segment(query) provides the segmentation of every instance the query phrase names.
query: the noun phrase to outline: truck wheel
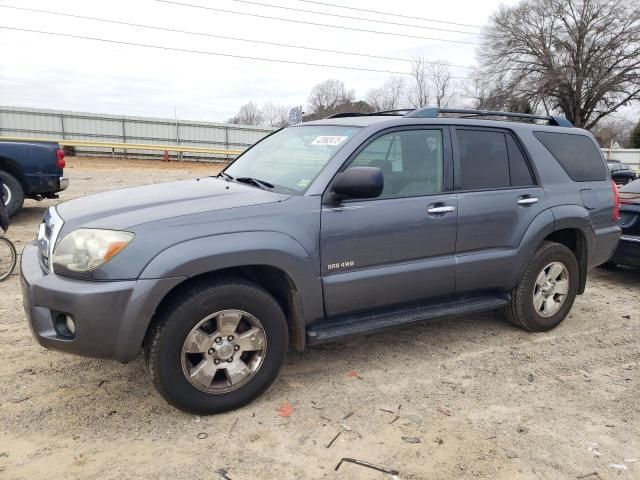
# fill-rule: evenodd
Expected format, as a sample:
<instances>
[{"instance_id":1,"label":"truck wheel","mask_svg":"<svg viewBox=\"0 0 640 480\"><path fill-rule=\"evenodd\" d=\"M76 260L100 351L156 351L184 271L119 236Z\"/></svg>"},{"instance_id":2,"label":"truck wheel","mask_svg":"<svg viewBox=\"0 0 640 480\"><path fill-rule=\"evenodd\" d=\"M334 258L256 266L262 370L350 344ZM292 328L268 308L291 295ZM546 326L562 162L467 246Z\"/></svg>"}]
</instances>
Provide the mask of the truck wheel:
<instances>
[{"instance_id":1,"label":"truck wheel","mask_svg":"<svg viewBox=\"0 0 640 480\"><path fill-rule=\"evenodd\" d=\"M4 171L0 171L0 178L2 179L3 187L3 199L9 216L12 216L22 208L24 201L24 191L19 181L12 175Z\"/></svg>"},{"instance_id":2,"label":"truck wheel","mask_svg":"<svg viewBox=\"0 0 640 480\"><path fill-rule=\"evenodd\" d=\"M506 316L509 321L529 331L548 331L561 323L569 312L575 300L577 294L579 278L578 264L572 251L564 245L551 242L544 242L534 254L521 280L512 292L510 303L506 306Z\"/></svg>"},{"instance_id":3,"label":"truck wheel","mask_svg":"<svg viewBox=\"0 0 640 480\"><path fill-rule=\"evenodd\" d=\"M274 298L257 285L242 279L227 279L211 284L196 285L174 300L169 307L163 310L146 346L148 367L155 387L168 402L181 410L201 414L214 414L238 408L250 402L264 392L277 377L284 360L288 346L288 330L284 313Z\"/></svg>"}]
</instances>

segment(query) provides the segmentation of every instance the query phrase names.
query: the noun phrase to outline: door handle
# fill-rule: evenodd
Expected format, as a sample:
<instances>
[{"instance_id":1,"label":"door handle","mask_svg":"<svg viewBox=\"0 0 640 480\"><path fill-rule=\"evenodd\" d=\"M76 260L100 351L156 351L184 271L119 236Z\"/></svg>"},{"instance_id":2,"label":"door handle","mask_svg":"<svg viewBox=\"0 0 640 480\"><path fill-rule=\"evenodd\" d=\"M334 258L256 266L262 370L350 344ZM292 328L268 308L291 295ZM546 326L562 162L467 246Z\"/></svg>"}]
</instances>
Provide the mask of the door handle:
<instances>
[{"instance_id":1,"label":"door handle","mask_svg":"<svg viewBox=\"0 0 640 480\"><path fill-rule=\"evenodd\" d=\"M455 211L455 206L447 205L444 205L440 206L436 206L428 208L427 212L430 214L438 214L449 213Z\"/></svg>"},{"instance_id":2,"label":"door handle","mask_svg":"<svg viewBox=\"0 0 640 480\"><path fill-rule=\"evenodd\" d=\"M531 205L536 203L539 201L538 198L534 197L525 197L518 199L517 203L520 205L525 206Z\"/></svg>"}]
</instances>

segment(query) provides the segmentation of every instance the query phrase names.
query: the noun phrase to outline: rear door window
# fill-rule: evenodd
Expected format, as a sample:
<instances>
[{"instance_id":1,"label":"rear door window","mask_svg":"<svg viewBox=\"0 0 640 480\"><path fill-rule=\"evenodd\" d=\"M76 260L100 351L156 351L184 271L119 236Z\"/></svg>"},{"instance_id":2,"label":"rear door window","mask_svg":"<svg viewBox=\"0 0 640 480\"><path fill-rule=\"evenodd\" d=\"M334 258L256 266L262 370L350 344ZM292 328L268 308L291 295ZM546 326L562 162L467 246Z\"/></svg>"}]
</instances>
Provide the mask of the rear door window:
<instances>
[{"instance_id":1,"label":"rear door window","mask_svg":"<svg viewBox=\"0 0 640 480\"><path fill-rule=\"evenodd\" d=\"M462 190L469 190L507 188L511 186L509 170L509 159L506 141L504 133L499 131L460 129L456 129L459 159L455 173L457 189Z\"/></svg>"},{"instance_id":2,"label":"rear door window","mask_svg":"<svg viewBox=\"0 0 640 480\"><path fill-rule=\"evenodd\" d=\"M588 137L584 135L549 132L544 132L539 131L533 133L536 137L556 159L572 180L577 182L596 181L605 180L607 177L607 169L603 160L601 153L592 140Z\"/></svg>"}]
</instances>

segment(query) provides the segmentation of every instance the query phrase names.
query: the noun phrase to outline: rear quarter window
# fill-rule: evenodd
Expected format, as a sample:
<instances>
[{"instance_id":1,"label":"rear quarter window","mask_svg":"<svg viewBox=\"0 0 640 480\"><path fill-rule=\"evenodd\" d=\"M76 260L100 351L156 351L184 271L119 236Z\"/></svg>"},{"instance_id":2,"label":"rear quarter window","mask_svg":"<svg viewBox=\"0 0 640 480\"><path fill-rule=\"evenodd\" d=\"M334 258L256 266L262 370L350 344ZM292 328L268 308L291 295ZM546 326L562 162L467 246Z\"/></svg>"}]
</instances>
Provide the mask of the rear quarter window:
<instances>
[{"instance_id":1,"label":"rear quarter window","mask_svg":"<svg viewBox=\"0 0 640 480\"><path fill-rule=\"evenodd\" d=\"M577 182L598 181L607 179L607 168L603 160L600 152L592 140L588 137L584 135L544 132L533 132L536 137L556 159L572 180Z\"/></svg>"}]
</instances>

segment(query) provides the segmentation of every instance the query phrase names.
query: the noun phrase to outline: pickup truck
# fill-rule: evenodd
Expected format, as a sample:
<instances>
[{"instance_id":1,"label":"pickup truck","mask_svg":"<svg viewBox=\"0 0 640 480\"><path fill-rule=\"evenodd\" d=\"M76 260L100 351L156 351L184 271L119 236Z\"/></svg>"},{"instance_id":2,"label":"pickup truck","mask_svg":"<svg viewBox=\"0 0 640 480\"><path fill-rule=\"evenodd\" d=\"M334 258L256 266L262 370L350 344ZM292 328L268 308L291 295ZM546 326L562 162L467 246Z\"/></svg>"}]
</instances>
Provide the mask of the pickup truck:
<instances>
[{"instance_id":1,"label":"pickup truck","mask_svg":"<svg viewBox=\"0 0 640 480\"><path fill-rule=\"evenodd\" d=\"M57 193L68 187L68 179L62 175L65 164L64 154L57 142L47 142L0 141L0 176L3 187L2 197L10 217L22 208L25 198L40 200L47 198L58 198Z\"/></svg>"}]
</instances>

